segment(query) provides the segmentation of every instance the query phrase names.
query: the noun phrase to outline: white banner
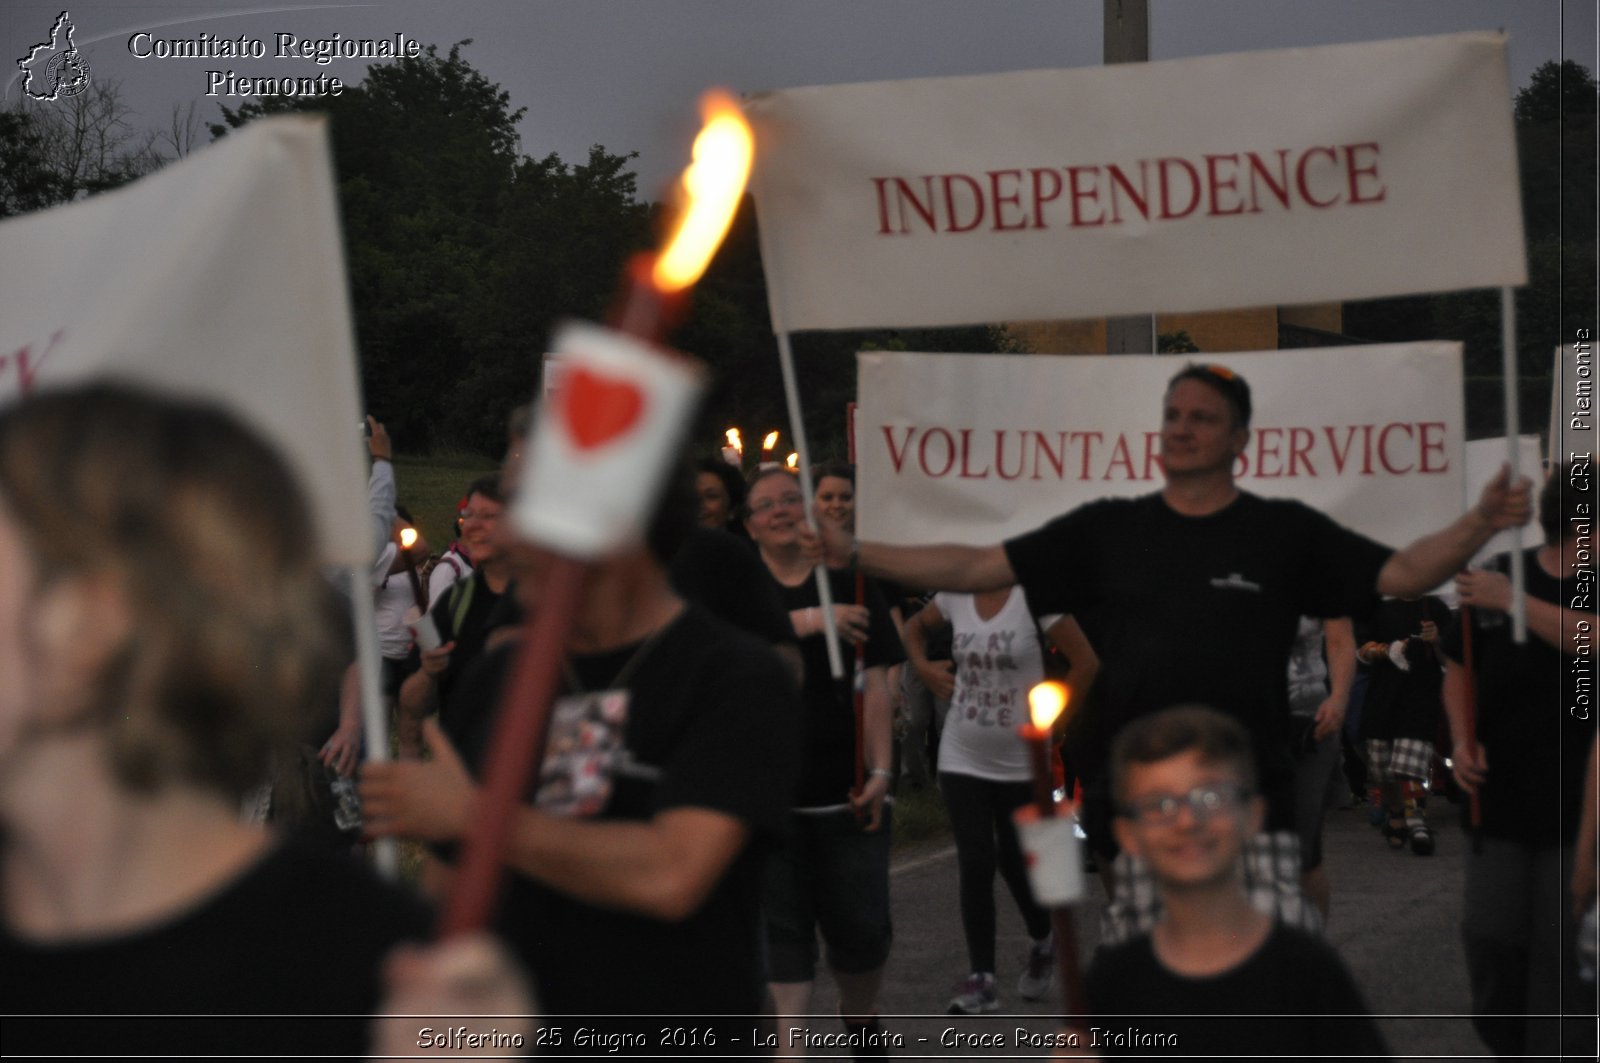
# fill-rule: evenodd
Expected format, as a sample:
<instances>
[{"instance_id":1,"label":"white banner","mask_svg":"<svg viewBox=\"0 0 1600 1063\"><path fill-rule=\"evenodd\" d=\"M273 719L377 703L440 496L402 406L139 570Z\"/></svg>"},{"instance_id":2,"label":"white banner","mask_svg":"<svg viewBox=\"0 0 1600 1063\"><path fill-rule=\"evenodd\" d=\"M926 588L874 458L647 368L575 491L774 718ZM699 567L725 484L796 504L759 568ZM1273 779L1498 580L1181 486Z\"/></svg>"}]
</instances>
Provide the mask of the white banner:
<instances>
[{"instance_id":1,"label":"white banner","mask_svg":"<svg viewBox=\"0 0 1600 1063\"><path fill-rule=\"evenodd\" d=\"M320 118L282 117L254 122L207 148L125 188L72 204L0 223L0 404L48 387L108 376L224 404L272 440L288 458L312 499L326 561L369 566L374 554L373 527L367 511L360 410L349 307L325 124Z\"/></svg>"},{"instance_id":2,"label":"white banner","mask_svg":"<svg viewBox=\"0 0 1600 1063\"><path fill-rule=\"evenodd\" d=\"M958 542L984 545L1026 531L1084 502L1107 496L1137 496L1162 489L1159 432L1167 379L1198 356L941 355L868 352L858 354L858 527L863 538L898 543ZM1298 498L1379 541L1400 546L1457 518L1464 511L1464 425L1460 344L1431 343L1205 355L1203 359L1238 371L1251 387L1254 413L1250 441L1237 469L1240 487L1261 496Z\"/></svg>"},{"instance_id":3,"label":"white banner","mask_svg":"<svg viewBox=\"0 0 1600 1063\"><path fill-rule=\"evenodd\" d=\"M1479 33L1103 67L792 89L755 97L745 107L757 135L755 194L775 330L949 325L1289 304L1526 283L1515 143L1503 36Z\"/></svg>"}]
</instances>

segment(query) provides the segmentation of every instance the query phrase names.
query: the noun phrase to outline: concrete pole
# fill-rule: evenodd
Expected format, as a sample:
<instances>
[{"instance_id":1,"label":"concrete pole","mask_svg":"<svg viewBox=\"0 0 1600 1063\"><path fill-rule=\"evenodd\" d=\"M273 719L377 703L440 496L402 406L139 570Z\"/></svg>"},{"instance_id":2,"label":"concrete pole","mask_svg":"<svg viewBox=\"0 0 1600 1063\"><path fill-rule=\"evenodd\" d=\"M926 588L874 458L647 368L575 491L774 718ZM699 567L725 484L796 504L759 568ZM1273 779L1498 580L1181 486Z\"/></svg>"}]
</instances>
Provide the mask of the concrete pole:
<instances>
[{"instance_id":1,"label":"concrete pole","mask_svg":"<svg viewBox=\"0 0 1600 1063\"><path fill-rule=\"evenodd\" d=\"M1129 62L1147 62L1149 58L1149 0L1103 0L1103 61L1106 65ZM1155 320L1151 315L1107 318L1107 353L1150 354L1156 350Z\"/></svg>"}]
</instances>

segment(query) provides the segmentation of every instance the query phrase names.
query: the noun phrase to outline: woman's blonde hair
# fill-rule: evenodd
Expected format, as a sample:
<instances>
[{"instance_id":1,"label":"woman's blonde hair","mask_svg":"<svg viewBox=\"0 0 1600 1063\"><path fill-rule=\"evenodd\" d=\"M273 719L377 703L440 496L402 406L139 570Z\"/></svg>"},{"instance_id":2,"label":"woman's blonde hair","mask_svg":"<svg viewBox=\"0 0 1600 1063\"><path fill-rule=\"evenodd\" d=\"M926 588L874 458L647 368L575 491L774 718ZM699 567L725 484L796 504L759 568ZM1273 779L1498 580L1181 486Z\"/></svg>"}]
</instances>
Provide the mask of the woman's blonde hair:
<instances>
[{"instance_id":1,"label":"woman's blonde hair","mask_svg":"<svg viewBox=\"0 0 1600 1063\"><path fill-rule=\"evenodd\" d=\"M34 561L41 593L59 580L108 578L125 596L130 629L126 640L91 681L90 701L80 721L106 734L113 773L130 789L147 792L181 782L238 796L264 780L270 754L306 737L311 723L335 702L339 665L333 593L317 569L313 525L303 493L280 455L233 416L212 406L158 395L129 386L102 383L43 393L0 413L0 499Z\"/></svg>"}]
</instances>

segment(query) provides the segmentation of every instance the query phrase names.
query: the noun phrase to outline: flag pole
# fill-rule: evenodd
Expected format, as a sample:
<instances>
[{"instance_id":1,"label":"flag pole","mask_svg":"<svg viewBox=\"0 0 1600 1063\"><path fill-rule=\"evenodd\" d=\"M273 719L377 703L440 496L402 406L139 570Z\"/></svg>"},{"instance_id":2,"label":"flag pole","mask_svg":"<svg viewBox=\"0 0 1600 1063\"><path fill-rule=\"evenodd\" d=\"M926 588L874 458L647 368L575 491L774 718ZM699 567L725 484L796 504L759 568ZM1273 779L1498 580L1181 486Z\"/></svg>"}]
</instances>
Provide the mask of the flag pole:
<instances>
[{"instance_id":1,"label":"flag pole","mask_svg":"<svg viewBox=\"0 0 1600 1063\"><path fill-rule=\"evenodd\" d=\"M805 499L806 521L814 528L813 512L814 487L810 471L811 463L807 438L801 413L790 336L787 331L778 331L776 337L791 432L798 456L800 486ZM831 590L825 565L818 564L815 574L831 677L836 681L842 681L845 675L843 661L838 645Z\"/></svg>"},{"instance_id":2,"label":"flag pole","mask_svg":"<svg viewBox=\"0 0 1600 1063\"><path fill-rule=\"evenodd\" d=\"M382 698L377 630L369 567L350 565L353 634L356 645L361 694L365 757L366 763L384 763L391 759L388 720ZM396 880L399 875L398 845L394 838L382 838L372 843L373 859L378 872L387 879Z\"/></svg>"},{"instance_id":3,"label":"flag pole","mask_svg":"<svg viewBox=\"0 0 1600 1063\"><path fill-rule=\"evenodd\" d=\"M1519 477L1519 414L1514 291L1510 286L1501 287L1502 363L1505 431L1508 451L1508 483L1515 484ZM1527 640L1524 564L1521 527L1512 528L1513 544L1510 552L1512 593L1511 612L1513 642L1523 645Z\"/></svg>"}]
</instances>

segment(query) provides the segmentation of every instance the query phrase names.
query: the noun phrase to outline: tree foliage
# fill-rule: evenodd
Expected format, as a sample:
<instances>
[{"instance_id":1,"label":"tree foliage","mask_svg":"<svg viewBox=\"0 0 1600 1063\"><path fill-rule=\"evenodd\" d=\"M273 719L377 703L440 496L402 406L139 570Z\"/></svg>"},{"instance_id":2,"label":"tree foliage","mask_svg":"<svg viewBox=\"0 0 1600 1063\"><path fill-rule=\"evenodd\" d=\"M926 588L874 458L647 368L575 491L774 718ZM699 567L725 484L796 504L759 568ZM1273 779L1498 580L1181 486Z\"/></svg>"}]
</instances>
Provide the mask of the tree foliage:
<instances>
[{"instance_id":1,"label":"tree foliage","mask_svg":"<svg viewBox=\"0 0 1600 1063\"><path fill-rule=\"evenodd\" d=\"M552 323L561 315L598 315L615 285L623 259L645 236L645 208L636 201L629 159L594 148L585 163L571 167L552 154L538 161L521 156L516 126L524 112L463 57L464 40L442 55L431 45L418 57L370 67L366 79L338 96L311 100L274 99L224 111L224 122L212 127L215 136L267 114L319 109L330 116L364 386L369 406L406 448L453 447L495 454L503 448L507 413L535 391L538 363Z\"/></svg>"},{"instance_id":2,"label":"tree foliage","mask_svg":"<svg viewBox=\"0 0 1600 1063\"><path fill-rule=\"evenodd\" d=\"M37 210L114 188L160 168L165 160L155 133L138 129L116 82L94 81L85 92L46 102L25 101L0 105L0 217Z\"/></svg>"}]
</instances>

